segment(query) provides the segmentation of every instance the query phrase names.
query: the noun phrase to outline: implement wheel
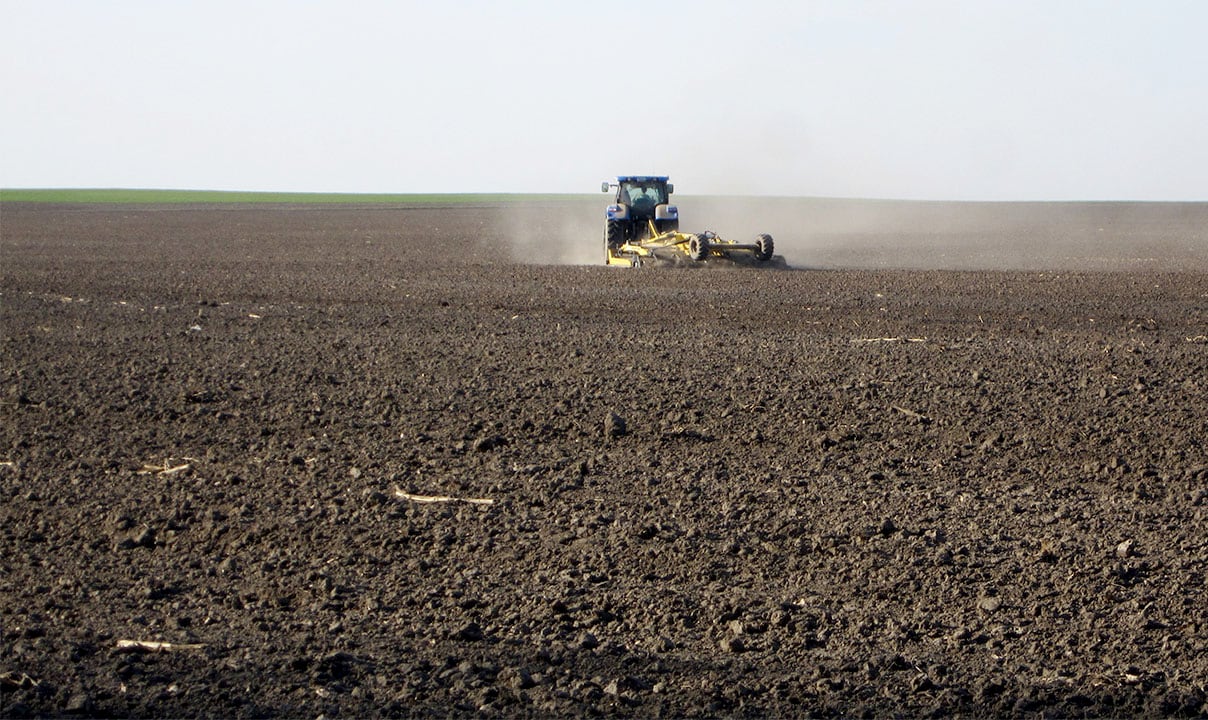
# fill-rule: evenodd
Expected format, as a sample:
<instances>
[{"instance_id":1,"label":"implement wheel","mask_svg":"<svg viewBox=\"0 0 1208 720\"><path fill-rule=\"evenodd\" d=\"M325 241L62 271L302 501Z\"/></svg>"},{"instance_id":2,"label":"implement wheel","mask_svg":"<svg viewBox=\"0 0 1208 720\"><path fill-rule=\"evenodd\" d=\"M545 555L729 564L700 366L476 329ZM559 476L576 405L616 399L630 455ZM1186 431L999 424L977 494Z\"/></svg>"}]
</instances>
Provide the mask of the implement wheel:
<instances>
[{"instance_id":1,"label":"implement wheel","mask_svg":"<svg viewBox=\"0 0 1208 720\"><path fill-rule=\"evenodd\" d=\"M703 260L709 255L710 249L709 239L704 235L697 234L691 236L688 241L688 253L690 258L694 261L699 261Z\"/></svg>"},{"instance_id":2,"label":"implement wheel","mask_svg":"<svg viewBox=\"0 0 1208 720\"><path fill-rule=\"evenodd\" d=\"M774 252L774 242L772 237L767 234L760 234L755 240L756 250L754 255L757 260L762 262L770 260L773 256Z\"/></svg>"}]
</instances>

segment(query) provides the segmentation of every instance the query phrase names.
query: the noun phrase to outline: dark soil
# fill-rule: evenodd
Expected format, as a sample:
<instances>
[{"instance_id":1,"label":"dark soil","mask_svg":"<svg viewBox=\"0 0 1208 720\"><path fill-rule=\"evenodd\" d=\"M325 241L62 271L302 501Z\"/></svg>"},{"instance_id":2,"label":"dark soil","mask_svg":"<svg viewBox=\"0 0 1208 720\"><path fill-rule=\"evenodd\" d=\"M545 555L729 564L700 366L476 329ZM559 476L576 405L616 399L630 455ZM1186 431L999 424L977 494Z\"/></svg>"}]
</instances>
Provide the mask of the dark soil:
<instances>
[{"instance_id":1,"label":"dark soil","mask_svg":"<svg viewBox=\"0 0 1208 720\"><path fill-rule=\"evenodd\" d=\"M943 233L930 205L847 232L832 213L825 234L773 232L793 271L644 269L514 263L514 208L64 207L5 204L0 217L0 716L29 716L757 716L1202 716L1208 713L1208 252L1204 206L1047 206L1024 229L1002 208L947 208ZM174 643L160 652L119 649L121 639ZM534 225L528 241L558 243L553 223ZM528 217L586 211L574 205L528 209ZM395 492L454 498L425 504Z\"/></svg>"}]
</instances>

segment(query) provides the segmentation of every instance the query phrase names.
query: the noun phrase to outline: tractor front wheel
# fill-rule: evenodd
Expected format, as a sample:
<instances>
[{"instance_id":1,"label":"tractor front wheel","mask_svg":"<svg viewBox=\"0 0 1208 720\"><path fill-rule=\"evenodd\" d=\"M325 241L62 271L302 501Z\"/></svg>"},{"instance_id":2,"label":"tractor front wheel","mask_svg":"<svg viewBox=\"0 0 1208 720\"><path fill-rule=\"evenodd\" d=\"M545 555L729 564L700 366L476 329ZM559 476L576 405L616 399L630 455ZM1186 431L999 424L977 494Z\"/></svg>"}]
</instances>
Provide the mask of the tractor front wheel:
<instances>
[{"instance_id":1,"label":"tractor front wheel","mask_svg":"<svg viewBox=\"0 0 1208 720\"><path fill-rule=\"evenodd\" d=\"M756 245L755 258L759 261L763 262L772 259L774 252L774 242L772 237L767 234L761 234L756 238L755 245Z\"/></svg>"}]
</instances>

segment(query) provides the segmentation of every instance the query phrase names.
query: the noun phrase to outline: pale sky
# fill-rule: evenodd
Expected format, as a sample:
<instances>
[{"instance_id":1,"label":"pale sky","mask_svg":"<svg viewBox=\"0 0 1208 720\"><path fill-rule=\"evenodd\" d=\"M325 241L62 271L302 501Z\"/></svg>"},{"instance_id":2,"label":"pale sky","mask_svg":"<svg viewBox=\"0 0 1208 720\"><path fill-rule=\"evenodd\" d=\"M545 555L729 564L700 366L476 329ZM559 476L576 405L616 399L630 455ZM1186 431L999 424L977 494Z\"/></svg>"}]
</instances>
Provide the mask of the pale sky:
<instances>
[{"instance_id":1,"label":"pale sky","mask_svg":"<svg viewBox=\"0 0 1208 720\"><path fill-rule=\"evenodd\" d=\"M670 173L679 193L977 200L1208 200L1208 2L1200 0L924 0L682 1L462 0L305 2L301 0L0 0L0 187L93 187L342 192L598 192L600 181L615 174Z\"/></svg>"}]
</instances>

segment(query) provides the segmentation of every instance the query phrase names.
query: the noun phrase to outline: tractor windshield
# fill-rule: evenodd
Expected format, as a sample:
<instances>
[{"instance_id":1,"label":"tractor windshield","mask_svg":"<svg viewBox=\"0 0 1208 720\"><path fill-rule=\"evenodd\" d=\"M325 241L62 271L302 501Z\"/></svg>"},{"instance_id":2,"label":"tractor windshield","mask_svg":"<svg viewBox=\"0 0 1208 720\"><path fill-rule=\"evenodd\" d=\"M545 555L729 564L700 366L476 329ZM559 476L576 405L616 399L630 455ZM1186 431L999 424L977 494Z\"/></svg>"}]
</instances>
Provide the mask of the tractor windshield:
<instances>
[{"instance_id":1,"label":"tractor windshield","mask_svg":"<svg viewBox=\"0 0 1208 720\"><path fill-rule=\"evenodd\" d=\"M650 182L632 182L628 181L622 183L619 190L619 200L635 209L648 209L652 212L654 207L667 202L666 184L662 183Z\"/></svg>"}]
</instances>

